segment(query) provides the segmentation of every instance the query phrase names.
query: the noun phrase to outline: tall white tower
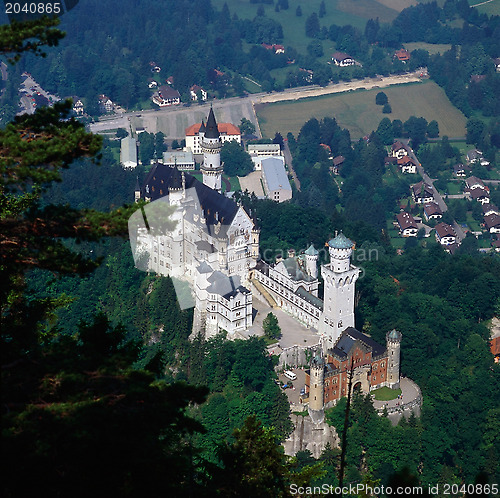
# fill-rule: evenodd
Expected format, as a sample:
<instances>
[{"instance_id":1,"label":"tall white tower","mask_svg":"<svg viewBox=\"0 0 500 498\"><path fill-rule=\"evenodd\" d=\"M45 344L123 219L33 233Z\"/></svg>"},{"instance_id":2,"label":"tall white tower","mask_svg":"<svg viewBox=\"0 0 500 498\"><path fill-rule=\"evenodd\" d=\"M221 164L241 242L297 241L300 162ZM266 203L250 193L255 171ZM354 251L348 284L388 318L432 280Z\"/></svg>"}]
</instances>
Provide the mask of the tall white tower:
<instances>
[{"instance_id":1,"label":"tall white tower","mask_svg":"<svg viewBox=\"0 0 500 498\"><path fill-rule=\"evenodd\" d=\"M221 193L221 184L223 165L221 164L220 155L222 144L220 136L214 114L213 110L211 107L205 128L204 134L201 138L201 148L204 156L203 163L200 168L203 174L203 183L209 187Z\"/></svg>"},{"instance_id":2,"label":"tall white tower","mask_svg":"<svg viewBox=\"0 0 500 498\"><path fill-rule=\"evenodd\" d=\"M317 278L317 268L318 252L311 243L309 248L304 252L306 263L306 269L308 274L313 278Z\"/></svg>"},{"instance_id":3,"label":"tall white tower","mask_svg":"<svg viewBox=\"0 0 500 498\"><path fill-rule=\"evenodd\" d=\"M324 337L324 348L328 349L333 347L341 334L346 328L355 326L354 309L355 283L359 276L360 269L350 264L350 258L355 244L341 233L328 242L330 258L330 263L321 266L321 273L324 280L324 296L323 311L320 318L319 331Z\"/></svg>"},{"instance_id":4,"label":"tall white tower","mask_svg":"<svg viewBox=\"0 0 500 498\"><path fill-rule=\"evenodd\" d=\"M402 337L402 333L394 329L392 331L388 332L386 336L388 356L387 375L387 386L393 389L398 389L400 385L400 345Z\"/></svg>"}]
</instances>

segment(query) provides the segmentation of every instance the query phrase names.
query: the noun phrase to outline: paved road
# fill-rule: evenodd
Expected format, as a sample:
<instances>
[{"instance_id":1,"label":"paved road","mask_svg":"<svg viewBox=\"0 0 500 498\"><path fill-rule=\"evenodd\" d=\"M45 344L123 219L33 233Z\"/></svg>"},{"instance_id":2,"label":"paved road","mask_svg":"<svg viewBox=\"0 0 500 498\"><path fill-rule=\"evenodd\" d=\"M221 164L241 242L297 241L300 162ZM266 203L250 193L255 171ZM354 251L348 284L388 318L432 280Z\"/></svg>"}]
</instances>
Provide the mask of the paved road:
<instances>
[{"instance_id":1,"label":"paved road","mask_svg":"<svg viewBox=\"0 0 500 498\"><path fill-rule=\"evenodd\" d=\"M295 185L298 191L302 190L301 189L301 185L299 180L293 167L292 157L287 140L285 140L284 145L284 154L285 162L294 180Z\"/></svg>"},{"instance_id":2,"label":"paved road","mask_svg":"<svg viewBox=\"0 0 500 498\"><path fill-rule=\"evenodd\" d=\"M390 85L420 81L417 73L389 76L327 85L326 87L310 86L287 89L282 92L268 93L262 92L242 97L233 97L212 102L218 121L225 122L239 123L242 117L251 120L259 131L258 124L254 108L255 104L301 99L307 97L344 92L362 88L382 88ZM134 130L138 127L143 127L149 132L163 131L169 138L184 138L184 129L191 124L198 122L207 116L211 104L195 104L188 107L181 105L162 108L123 113L121 117L114 116L102 118L96 123L90 124L90 130L95 133L101 133L107 130L123 127L127 128L127 123L124 119L129 120Z\"/></svg>"},{"instance_id":3,"label":"paved road","mask_svg":"<svg viewBox=\"0 0 500 498\"><path fill-rule=\"evenodd\" d=\"M438 204L440 208L443 213L448 210L447 206L443 198L437 189L434 185L434 179L432 179L426 174L424 169L421 164L418 160L412 149L411 149L410 157L416 162L418 171L426 183L433 186L434 194L434 201ZM461 227L454 219L452 225L455 231L458 240L457 241L459 245L466 236L466 234ZM463 198L466 196L463 194L456 195L448 195L448 198ZM408 144L408 140L404 140L405 143Z\"/></svg>"}]
</instances>

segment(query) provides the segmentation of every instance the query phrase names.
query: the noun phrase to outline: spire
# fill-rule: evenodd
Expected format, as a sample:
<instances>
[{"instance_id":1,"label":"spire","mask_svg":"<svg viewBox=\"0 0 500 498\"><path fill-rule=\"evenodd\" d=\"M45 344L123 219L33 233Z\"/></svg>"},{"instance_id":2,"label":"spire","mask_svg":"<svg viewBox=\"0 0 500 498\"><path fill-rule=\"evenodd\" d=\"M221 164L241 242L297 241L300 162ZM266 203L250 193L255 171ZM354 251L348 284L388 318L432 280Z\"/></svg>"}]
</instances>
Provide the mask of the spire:
<instances>
[{"instance_id":1,"label":"spire","mask_svg":"<svg viewBox=\"0 0 500 498\"><path fill-rule=\"evenodd\" d=\"M211 106L206 126L205 138L212 139L216 139L220 137L213 109Z\"/></svg>"},{"instance_id":2,"label":"spire","mask_svg":"<svg viewBox=\"0 0 500 498\"><path fill-rule=\"evenodd\" d=\"M138 179L138 175L136 178L135 192L136 192L140 191L140 187Z\"/></svg>"},{"instance_id":3,"label":"spire","mask_svg":"<svg viewBox=\"0 0 500 498\"><path fill-rule=\"evenodd\" d=\"M200 133L204 133L206 130L205 124L203 119L199 130Z\"/></svg>"}]
</instances>

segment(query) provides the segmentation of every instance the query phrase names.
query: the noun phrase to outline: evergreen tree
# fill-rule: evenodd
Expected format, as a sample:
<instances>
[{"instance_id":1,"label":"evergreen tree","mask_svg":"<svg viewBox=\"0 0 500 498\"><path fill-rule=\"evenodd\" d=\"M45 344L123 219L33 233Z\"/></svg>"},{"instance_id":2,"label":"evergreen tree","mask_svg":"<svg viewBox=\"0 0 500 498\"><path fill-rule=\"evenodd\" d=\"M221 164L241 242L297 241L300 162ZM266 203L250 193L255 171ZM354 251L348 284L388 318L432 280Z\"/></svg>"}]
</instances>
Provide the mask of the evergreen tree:
<instances>
[{"instance_id":1,"label":"evergreen tree","mask_svg":"<svg viewBox=\"0 0 500 498\"><path fill-rule=\"evenodd\" d=\"M319 11L319 18L323 18L326 14L326 9L324 0L322 0L320 4Z\"/></svg>"},{"instance_id":2,"label":"evergreen tree","mask_svg":"<svg viewBox=\"0 0 500 498\"><path fill-rule=\"evenodd\" d=\"M296 15L297 17L301 17L302 15L302 10L299 4L296 9Z\"/></svg>"},{"instance_id":3,"label":"evergreen tree","mask_svg":"<svg viewBox=\"0 0 500 498\"><path fill-rule=\"evenodd\" d=\"M263 328L266 336L272 339L279 339L281 336L281 330L276 317L272 312L269 312L265 319L263 321Z\"/></svg>"}]
</instances>

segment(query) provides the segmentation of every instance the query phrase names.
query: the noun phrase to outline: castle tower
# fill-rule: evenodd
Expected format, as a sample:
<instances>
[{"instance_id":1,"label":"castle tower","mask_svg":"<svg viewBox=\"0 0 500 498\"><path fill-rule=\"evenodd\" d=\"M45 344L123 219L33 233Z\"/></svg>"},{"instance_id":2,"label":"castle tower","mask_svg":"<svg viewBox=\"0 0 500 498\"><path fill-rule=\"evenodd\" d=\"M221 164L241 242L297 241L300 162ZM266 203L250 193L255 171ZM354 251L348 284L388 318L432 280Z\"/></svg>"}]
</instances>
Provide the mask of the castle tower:
<instances>
[{"instance_id":1,"label":"castle tower","mask_svg":"<svg viewBox=\"0 0 500 498\"><path fill-rule=\"evenodd\" d=\"M319 331L325 338L323 342L325 349L332 348L345 328L355 326L354 307L355 283L359 276L360 269L349 264L354 243L341 233L328 242L330 258L330 263L321 266L321 273L324 280L324 295L323 312L320 318Z\"/></svg>"},{"instance_id":2,"label":"castle tower","mask_svg":"<svg viewBox=\"0 0 500 498\"><path fill-rule=\"evenodd\" d=\"M308 274L313 278L317 278L318 274L317 269L318 252L311 243L309 248L304 252L306 261L306 269Z\"/></svg>"},{"instance_id":3,"label":"castle tower","mask_svg":"<svg viewBox=\"0 0 500 498\"><path fill-rule=\"evenodd\" d=\"M203 174L203 183L216 191L221 192L221 183L223 167L220 160L220 155L222 144L220 136L214 114L213 110L211 107L203 135L201 139L201 148L204 156L203 163L200 168Z\"/></svg>"},{"instance_id":4,"label":"castle tower","mask_svg":"<svg viewBox=\"0 0 500 498\"><path fill-rule=\"evenodd\" d=\"M257 228L255 224L251 231L251 255L252 259L256 262L259 258L259 245L260 229Z\"/></svg>"},{"instance_id":5,"label":"castle tower","mask_svg":"<svg viewBox=\"0 0 500 498\"><path fill-rule=\"evenodd\" d=\"M324 361L321 351L311 360L310 371L309 394L309 401L308 410L309 414L315 423L321 423L324 419Z\"/></svg>"},{"instance_id":6,"label":"castle tower","mask_svg":"<svg viewBox=\"0 0 500 498\"><path fill-rule=\"evenodd\" d=\"M401 332L394 329L392 331L388 332L386 336L388 357L387 366L387 378L388 388L397 389L400 387L400 348L402 336Z\"/></svg>"}]
</instances>

